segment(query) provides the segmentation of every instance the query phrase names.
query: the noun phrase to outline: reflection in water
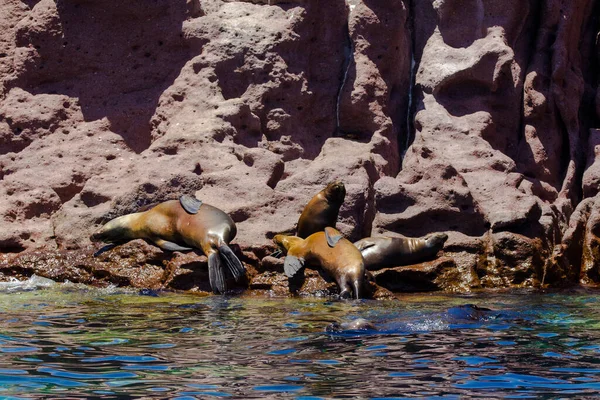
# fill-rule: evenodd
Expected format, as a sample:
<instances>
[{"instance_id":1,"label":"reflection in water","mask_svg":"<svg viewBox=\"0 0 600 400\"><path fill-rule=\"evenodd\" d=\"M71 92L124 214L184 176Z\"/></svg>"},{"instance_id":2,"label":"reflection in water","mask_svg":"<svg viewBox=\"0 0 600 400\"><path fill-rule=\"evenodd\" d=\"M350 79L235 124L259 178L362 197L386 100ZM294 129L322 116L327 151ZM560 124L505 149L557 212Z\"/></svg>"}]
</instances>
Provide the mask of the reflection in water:
<instances>
[{"instance_id":1,"label":"reflection in water","mask_svg":"<svg viewBox=\"0 0 600 400\"><path fill-rule=\"evenodd\" d=\"M0 397L46 397L69 396L113 398L121 397L192 398L234 397L239 398L288 398L307 399L341 397L384 398L396 397L447 398L477 397L492 398L586 397L595 395L600 387L600 314L595 293L530 294L454 296L432 295L407 295L394 302L356 301L343 302L322 300L207 297L165 293L150 296L118 289L99 290L70 285L44 285L17 291L14 285L0 289ZM367 329L351 329L362 325L361 318L373 324Z\"/></svg>"}]
</instances>

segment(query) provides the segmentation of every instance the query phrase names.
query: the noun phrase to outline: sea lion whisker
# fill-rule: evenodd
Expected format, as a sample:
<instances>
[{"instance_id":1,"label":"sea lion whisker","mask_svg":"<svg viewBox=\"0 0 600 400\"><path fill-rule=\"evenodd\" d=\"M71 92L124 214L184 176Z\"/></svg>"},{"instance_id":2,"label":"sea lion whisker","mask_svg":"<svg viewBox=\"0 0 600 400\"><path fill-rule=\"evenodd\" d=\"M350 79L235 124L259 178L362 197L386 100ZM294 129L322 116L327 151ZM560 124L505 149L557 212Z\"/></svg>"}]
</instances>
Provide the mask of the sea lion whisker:
<instances>
[{"instance_id":1,"label":"sea lion whisker","mask_svg":"<svg viewBox=\"0 0 600 400\"><path fill-rule=\"evenodd\" d=\"M284 252L280 249L277 250L270 254L271 257L279 258L283 253Z\"/></svg>"}]
</instances>

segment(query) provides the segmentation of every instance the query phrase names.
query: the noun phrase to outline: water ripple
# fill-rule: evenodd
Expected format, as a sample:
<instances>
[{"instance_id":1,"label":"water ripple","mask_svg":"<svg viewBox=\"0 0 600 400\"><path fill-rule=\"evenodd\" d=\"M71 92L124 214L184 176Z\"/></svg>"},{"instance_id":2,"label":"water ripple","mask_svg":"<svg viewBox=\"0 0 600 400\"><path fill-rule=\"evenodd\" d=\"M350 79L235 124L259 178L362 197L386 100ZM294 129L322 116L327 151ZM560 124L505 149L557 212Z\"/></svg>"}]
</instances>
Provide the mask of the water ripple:
<instances>
[{"instance_id":1,"label":"water ripple","mask_svg":"<svg viewBox=\"0 0 600 400\"><path fill-rule=\"evenodd\" d=\"M48 289L0 293L2 333L0 337L0 397L53 398L62 397L85 398L207 398L211 397L324 399L329 398L520 398L593 397L600 387L600 374L596 357L600 350L600 313L592 299L598 294L574 293L543 295L495 294L456 296L430 294L422 296L402 295L402 301L332 301L325 299L259 299L215 296L206 298L161 292L157 296L117 290L103 291L73 286L51 285ZM374 330L329 332L326 328L335 322L340 326L363 317L375 326Z\"/></svg>"},{"instance_id":2,"label":"water ripple","mask_svg":"<svg viewBox=\"0 0 600 400\"><path fill-rule=\"evenodd\" d=\"M78 380L101 379L113 379L134 378L138 376L137 374L128 372L119 372L97 373L82 373L56 369L48 367L38 367L38 372L51 374L50 375Z\"/></svg>"}]
</instances>

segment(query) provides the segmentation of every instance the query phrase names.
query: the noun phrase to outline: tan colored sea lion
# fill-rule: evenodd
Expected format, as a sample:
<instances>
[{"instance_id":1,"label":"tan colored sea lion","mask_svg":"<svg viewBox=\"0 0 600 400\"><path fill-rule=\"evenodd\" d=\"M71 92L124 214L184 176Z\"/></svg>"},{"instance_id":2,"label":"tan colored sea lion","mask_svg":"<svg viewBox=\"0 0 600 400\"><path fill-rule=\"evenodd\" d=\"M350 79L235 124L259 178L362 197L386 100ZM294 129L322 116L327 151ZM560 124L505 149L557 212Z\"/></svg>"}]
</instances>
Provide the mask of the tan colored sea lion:
<instances>
[{"instance_id":1,"label":"tan colored sea lion","mask_svg":"<svg viewBox=\"0 0 600 400\"><path fill-rule=\"evenodd\" d=\"M344 238L339 231L331 227L326 227L323 231L315 233L304 239L296 236L276 235L273 240L287 255L284 261L284 271L287 277L293 277L306 264L320 267L334 279L340 288L340 297L345 298L350 297L353 290L355 298L361 298L363 293L365 281L365 271L363 258L359 250L348 240Z\"/></svg>"},{"instance_id":2,"label":"tan colored sea lion","mask_svg":"<svg viewBox=\"0 0 600 400\"><path fill-rule=\"evenodd\" d=\"M234 222L224 211L210 205L205 204L191 196L181 196L180 201L174 200L166 201L158 204L146 211L125 215L114 219L105 224L99 231L90 236L90 240L94 242L105 242L109 244L98 251L95 256L116 246L135 239L143 239L167 251L187 251L200 248L208 258L209 278L211 287L215 293L224 293L227 289L223 264L227 267L237 282L244 276L246 271L243 265L227 244L235 237L237 230Z\"/></svg>"},{"instance_id":3,"label":"tan colored sea lion","mask_svg":"<svg viewBox=\"0 0 600 400\"><path fill-rule=\"evenodd\" d=\"M368 270L377 270L388 267L414 264L428 260L434 257L442 248L449 236L444 233L434 233L420 238L396 237L370 237L364 238L354 243L362 254L365 262L365 268Z\"/></svg>"},{"instance_id":4,"label":"tan colored sea lion","mask_svg":"<svg viewBox=\"0 0 600 400\"><path fill-rule=\"evenodd\" d=\"M297 236L301 238L306 238L314 233L323 231L327 227L331 227L335 228L338 216L339 210L344 200L346 193L345 187L343 183L339 181L334 181L328 185L310 200L304 209L298 221L297 230Z\"/></svg>"}]
</instances>

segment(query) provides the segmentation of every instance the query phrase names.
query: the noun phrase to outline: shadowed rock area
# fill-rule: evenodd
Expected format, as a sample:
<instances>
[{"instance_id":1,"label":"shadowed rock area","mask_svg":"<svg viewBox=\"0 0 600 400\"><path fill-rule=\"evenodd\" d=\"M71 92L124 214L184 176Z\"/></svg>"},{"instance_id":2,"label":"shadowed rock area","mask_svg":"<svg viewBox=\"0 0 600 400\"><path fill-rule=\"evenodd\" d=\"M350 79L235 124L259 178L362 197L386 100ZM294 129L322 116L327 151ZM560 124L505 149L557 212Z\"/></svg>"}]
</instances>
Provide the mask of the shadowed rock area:
<instances>
[{"instance_id":1,"label":"shadowed rock area","mask_svg":"<svg viewBox=\"0 0 600 400\"><path fill-rule=\"evenodd\" d=\"M280 261L271 257L273 234L293 231L304 204L328 183L339 178L348 190L337 227L353 242L365 236L419 236L438 231L449 234L441 259L379 271L370 283L374 297L392 296L389 291L442 290L463 292L478 288L600 285L600 169L597 159L600 149L599 6L596 0L441 0L437 1L311 0L157 0L153 1L7 0L0 4L0 272L5 279L36 274L58 280L151 287L208 291L206 258L195 254L166 253L137 240L95 259L89 235L106 221L149 204L190 194L229 213L238 226L237 250L250 272L247 284L251 293L314 294L335 292L335 285L316 271L307 270L304 283L287 282Z\"/></svg>"}]
</instances>

